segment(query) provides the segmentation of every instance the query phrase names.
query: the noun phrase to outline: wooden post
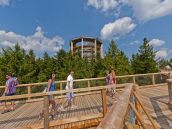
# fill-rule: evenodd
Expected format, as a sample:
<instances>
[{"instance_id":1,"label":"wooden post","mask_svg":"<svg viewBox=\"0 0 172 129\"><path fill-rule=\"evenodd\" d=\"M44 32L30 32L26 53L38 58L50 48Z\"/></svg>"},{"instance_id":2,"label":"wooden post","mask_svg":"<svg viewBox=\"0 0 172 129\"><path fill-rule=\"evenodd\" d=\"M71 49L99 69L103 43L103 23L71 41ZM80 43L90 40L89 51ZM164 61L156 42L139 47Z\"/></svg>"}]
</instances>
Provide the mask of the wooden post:
<instances>
[{"instance_id":1,"label":"wooden post","mask_svg":"<svg viewBox=\"0 0 172 129\"><path fill-rule=\"evenodd\" d=\"M62 81L60 84L60 90L63 90ZM61 96L63 95L62 93Z\"/></svg>"},{"instance_id":2,"label":"wooden post","mask_svg":"<svg viewBox=\"0 0 172 129\"><path fill-rule=\"evenodd\" d=\"M90 88L90 80L87 81L88 88ZM88 91L90 91L89 89Z\"/></svg>"},{"instance_id":3,"label":"wooden post","mask_svg":"<svg viewBox=\"0 0 172 129\"><path fill-rule=\"evenodd\" d=\"M104 118L107 111L106 98L106 89L102 89L101 93L102 95L102 104L103 112L103 116Z\"/></svg>"},{"instance_id":4,"label":"wooden post","mask_svg":"<svg viewBox=\"0 0 172 129\"><path fill-rule=\"evenodd\" d=\"M31 94L31 90L32 86L30 84L28 87L27 85L28 93L29 94ZM28 97L28 100L32 98Z\"/></svg>"},{"instance_id":5,"label":"wooden post","mask_svg":"<svg viewBox=\"0 0 172 129\"><path fill-rule=\"evenodd\" d=\"M87 81L88 85L88 88L90 88L90 80Z\"/></svg>"},{"instance_id":6,"label":"wooden post","mask_svg":"<svg viewBox=\"0 0 172 129\"><path fill-rule=\"evenodd\" d=\"M134 94L138 102L147 116L148 118L151 122L154 128L155 129L157 129L157 125L156 124L152 118L149 114L147 110L145 108L140 100L139 101L139 97L134 91ZM143 120L143 119L140 115L141 120Z\"/></svg>"},{"instance_id":7,"label":"wooden post","mask_svg":"<svg viewBox=\"0 0 172 129\"><path fill-rule=\"evenodd\" d=\"M169 99L169 107L172 111L172 79L167 79L168 85Z\"/></svg>"},{"instance_id":8,"label":"wooden post","mask_svg":"<svg viewBox=\"0 0 172 129\"><path fill-rule=\"evenodd\" d=\"M135 76L133 76L133 83L136 84Z\"/></svg>"},{"instance_id":9,"label":"wooden post","mask_svg":"<svg viewBox=\"0 0 172 129\"><path fill-rule=\"evenodd\" d=\"M143 129L147 129L141 117L140 116L132 103L129 103L129 104L133 110L136 116L141 124L143 128Z\"/></svg>"},{"instance_id":10,"label":"wooden post","mask_svg":"<svg viewBox=\"0 0 172 129\"><path fill-rule=\"evenodd\" d=\"M49 129L49 102L47 94L45 97L44 95L44 105L43 109L44 113L44 129Z\"/></svg>"},{"instance_id":11,"label":"wooden post","mask_svg":"<svg viewBox=\"0 0 172 129\"><path fill-rule=\"evenodd\" d=\"M152 84L155 85L155 76L156 75L152 74Z\"/></svg>"},{"instance_id":12,"label":"wooden post","mask_svg":"<svg viewBox=\"0 0 172 129\"><path fill-rule=\"evenodd\" d=\"M136 109L140 116L141 116L142 113L141 112L141 108L140 103L139 103L137 98L136 97L134 93L134 95L135 97L135 105ZM134 88L134 92L135 93L139 94L139 89L138 85L135 85ZM143 117L141 117L141 118L142 118Z\"/></svg>"}]
</instances>

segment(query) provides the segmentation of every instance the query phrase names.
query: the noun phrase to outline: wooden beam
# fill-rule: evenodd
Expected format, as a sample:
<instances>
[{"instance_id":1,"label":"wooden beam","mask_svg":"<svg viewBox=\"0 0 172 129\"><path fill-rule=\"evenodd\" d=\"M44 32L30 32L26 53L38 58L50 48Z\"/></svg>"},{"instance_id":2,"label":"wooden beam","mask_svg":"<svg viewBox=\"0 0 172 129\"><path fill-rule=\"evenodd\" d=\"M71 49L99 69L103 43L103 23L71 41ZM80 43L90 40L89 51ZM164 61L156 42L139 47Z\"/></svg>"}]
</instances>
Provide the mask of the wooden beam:
<instances>
[{"instance_id":1,"label":"wooden beam","mask_svg":"<svg viewBox=\"0 0 172 129\"><path fill-rule=\"evenodd\" d=\"M136 84L135 76L133 76L133 84Z\"/></svg>"},{"instance_id":2,"label":"wooden beam","mask_svg":"<svg viewBox=\"0 0 172 129\"><path fill-rule=\"evenodd\" d=\"M152 84L155 85L156 84L155 80L155 76L156 75L152 74Z\"/></svg>"},{"instance_id":3,"label":"wooden beam","mask_svg":"<svg viewBox=\"0 0 172 129\"><path fill-rule=\"evenodd\" d=\"M117 80L119 78L127 78L132 77L145 76L149 76L154 74L155 75L161 75L161 74L165 75L171 73L169 72L158 72L160 73L155 73L141 74L127 75L120 76L116 76ZM46 82L40 82L42 83L38 83L24 84L20 84L16 86L19 87L26 87L32 85L37 86L41 85L45 85L48 83ZM103 80L106 78L104 77L100 77L98 78L94 78L80 79L74 80L74 82L88 81L88 80L92 81L90 80ZM64 80L60 80L62 81L55 81L55 83L62 83L60 82L65 83L68 81ZM5 86L0 86L0 90L2 88L5 88Z\"/></svg>"},{"instance_id":4,"label":"wooden beam","mask_svg":"<svg viewBox=\"0 0 172 129\"><path fill-rule=\"evenodd\" d=\"M32 90L31 91L32 86L30 85L31 86L27 86L28 92L28 94L31 94ZM28 97L28 100L32 98Z\"/></svg>"},{"instance_id":5,"label":"wooden beam","mask_svg":"<svg viewBox=\"0 0 172 129\"><path fill-rule=\"evenodd\" d=\"M55 127L61 125L65 125L74 123L84 121L96 119L101 118L103 117L102 113L98 113L100 114L91 114L84 116L80 116L67 119L59 120L50 121L49 123L49 127ZM43 128L42 124L36 124L36 127L35 125L31 125L26 127L18 128L19 129L25 129L29 128L34 129L38 129Z\"/></svg>"},{"instance_id":6,"label":"wooden beam","mask_svg":"<svg viewBox=\"0 0 172 129\"><path fill-rule=\"evenodd\" d=\"M104 118L107 111L107 107L106 96L106 89L102 89L101 92L102 100L102 104L103 114Z\"/></svg>"},{"instance_id":7,"label":"wooden beam","mask_svg":"<svg viewBox=\"0 0 172 129\"><path fill-rule=\"evenodd\" d=\"M129 103L129 104L133 110L137 118L141 124L143 128L143 129L147 129L144 123L139 114L132 103Z\"/></svg>"},{"instance_id":8,"label":"wooden beam","mask_svg":"<svg viewBox=\"0 0 172 129\"><path fill-rule=\"evenodd\" d=\"M126 122L125 123L125 127L126 125L127 129L133 129L132 125L130 124L132 123Z\"/></svg>"},{"instance_id":9,"label":"wooden beam","mask_svg":"<svg viewBox=\"0 0 172 129\"><path fill-rule=\"evenodd\" d=\"M44 96L44 105L43 109L44 119L44 129L49 129L49 103L48 96Z\"/></svg>"},{"instance_id":10,"label":"wooden beam","mask_svg":"<svg viewBox=\"0 0 172 129\"><path fill-rule=\"evenodd\" d=\"M147 110L145 108L140 100L138 95L134 92L135 98L136 96L137 101L140 105L147 116L148 118L151 122L154 128L154 129L158 129L157 125L156 124L152 118L149 114Z\"/></svg>"},{"instance_id":11,"label":"wooden beam","mask_svg":"<svg viewBox=\"0 0 172 129\"><path fill-rule=\"evenodd\" d=\"M57 95L64 94L70 91L68 90L64 90L60 91L56 91L43 93L39 93L25 94L20 95L8 96L0 97L0 100L6 100L17 99L21 99L31 97L41 97L47 95ZM91 87L89 89L91 91L100 91L100 90L114 87L114 85L113 85L106 87L107 86L103 86ZM75 89L69 90L75 93L82 92L88 92L88 89L89 88L77 88L79 89ZM129 85L127 84L122 84L125 85Z\"/></svg>"},{"instance_id":12,"label":"wooden beam","mask_svg":"<svg viewBox=\"0 0 172 129\"><path fill-rule=\"evenodd\" d=\"M106 114L104 118L101 122L97 128L98 129L122 129L124 125L124 121L127 111L130 100L130 96L133 88L133 84L129 84L131 85L126 86L124 90L124 93L118 97L120 98L115 102L117 103L114 103L110 109Z\"/></svg>"}]
</instances>

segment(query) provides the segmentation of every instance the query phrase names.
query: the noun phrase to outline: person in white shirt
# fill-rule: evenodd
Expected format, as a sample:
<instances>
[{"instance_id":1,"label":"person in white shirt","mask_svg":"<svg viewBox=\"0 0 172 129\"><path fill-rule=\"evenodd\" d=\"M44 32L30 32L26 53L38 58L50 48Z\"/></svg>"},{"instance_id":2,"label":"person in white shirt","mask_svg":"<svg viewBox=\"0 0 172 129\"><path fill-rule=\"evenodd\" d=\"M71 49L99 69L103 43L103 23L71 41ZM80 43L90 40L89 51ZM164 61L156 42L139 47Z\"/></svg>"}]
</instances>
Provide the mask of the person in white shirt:
<instances>
[{"instance_id":1,"label":"person in white shirt","mask_svg":"<svg viewBox=\"0 0 172 129\"><path fill-rule=\"evenodd\" d=\"M67 94L67 98L68 106L72 106L70 107L72 108L76 107L74 105L74 94L71 90L73 89L73 76L74 72L71 70L69 73L68 78L67 76L67 81L66 90L68 90Z\"/></svg>"}]
</instances>

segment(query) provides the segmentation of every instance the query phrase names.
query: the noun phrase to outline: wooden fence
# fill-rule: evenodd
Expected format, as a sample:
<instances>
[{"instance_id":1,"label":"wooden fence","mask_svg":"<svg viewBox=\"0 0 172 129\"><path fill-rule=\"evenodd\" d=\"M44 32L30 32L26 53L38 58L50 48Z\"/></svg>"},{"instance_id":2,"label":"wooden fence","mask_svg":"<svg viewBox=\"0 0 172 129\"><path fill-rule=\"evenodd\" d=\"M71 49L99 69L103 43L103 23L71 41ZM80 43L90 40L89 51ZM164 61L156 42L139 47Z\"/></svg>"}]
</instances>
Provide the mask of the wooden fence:
<instances>
[{"instance_id":1,"label":"wooden fence","mask_svg":"<svg viewBox=\"0 0 172 129\"><path fill-rule=\"evenodd\" d=\"M106 88L112 88L115 86L113 85L107 87L106 86L102 86L86 88L81 88L70 90L65 90L49 92L41 93L35 93L19 95L10 96L6 96L0 97L0 101L10 100L14 100L15 99L16 101L22 99L37 97L43 97L43 103L44 121L44 125L37 126L38 128L42 128L47 129L51 126L56 126L56 123L50 122L49 119L49 105L48 96L51 95L56 95L58 99L59 98L63 97L59 95L64 94L66 94L68 92L80 93L76 95L79 96L81 96L89 94L94 94L100 93L101 94L102 102L102 115L100 114L94 115L93 117L86 118L88 119L93 119L105 116L105 115L107 111L106 94ZM80 117L77 121L77 119L71 120L69 122L83 121L82 120ZM60 123L61 124L67 124L67 122L63 123ZM126 84L122 85L120 85L124 87ZM59 122L58 124L59 126ZM89 90L89 93L88 92Z\"/></svg>"},{"instance_id":2,"label":"wooden fence","mask_svg":"<svg viewBox=\"0 0 172 129\"><path fill-rule=\"evenodd\" d=\"M152 128L157 129L159 129L158 128L155 122L149 114L140 100L140 98L137 92L138 87L135 84L134 88L133 85L127 85L125 88L124 93L119 97L118 104L113 104L110 110L105 116L105 117L101 122L97 128L98 129L120 129L124 128L129 129L136 129L140 128L140 127L144 129L148 129L148 125L144 123L142 116L143 113L140 111L142 110L148 118L148 119L150 122Z\"/></svg>"},{"instance_id":3,"label":"wooden fence","mask_svg":"<svg viewBox=\"0 0 172 129\"><path fill-rule=\"evenodd\" d=\"M141 107L146 114L150 120L154 128L154 124L153 121L149 115L140 101L138 96L136 92L133 92L133 83L134 85L138 84L139 78L142 79L145 77L151 77L151 82L147 85L157 85L167 83L164 81L160 82L162 83L157 83L156 78L159 77L163 77L165 81L168 76L169 72L162 72L160 73L141 74L131 75L121 76L117 76L117 81L122 81L120 82L125 83L126 80L130 80L131 82L127 84L118 84L118 87L125 87L125 91L123 95L121 95L119 103L116 105L114 104L109 112L107 114L106 97L106 88L111 88L115 86L108 86L108 87L97 85L91 85L92 83L90 82L95 81L105 81L105 77L97 78L82 79L74 80L74 83L81 82L86 82L86 84L84 88L77 88L72 90L72 92L79 93L78 95L93 94L97 92L101 93L102 103L102 113L103 115L101 117L105 116L105 118L100 124L98 128L98 129L102 128L106 128L106 126L108 126L112 125L117 128L114 129L120 129L125 124L122 122L125 122L127 128L129 129L132 127L134 127L132 123L128 120L124 120L125 117L126 119L129 112L129 115L131 111L133 111L136 117L134 119L134 124L136 124L135 121L138 121L142 126L144 129L144 123L141 117L140 108ZM47 85L47 82L39 83L25 84L21 84L17 86L17 88L26 87L27 89L27 93L22 94L13 96L8 96L0 97L0 101L16 99L16 100L36 98L43 98L44 104L44 126L39 127L47 129L50 126L55 126L55 124L51 124L49 120L49 110L48 95L54 95L58 98L64 97L63 95L70 91L68 91L64 90L63 85L64 84L66 84L66 81L57 81L54 83L59 84L60 88L58 91L42 93L42 92L33 93L32 90L33 87L38 87L41 85ZM4 89L6 87L4 86L0 86L0 89ZM100 114L97 115L93 118L100 117ZM135 103L132 102L133 98L135 98ZM156 129L156 125L155 124L155 129Z\"/></svg>"},{"instance_id":4,"label":"wooden fence","mask_svg":"<svg viewBox=\"0 0 172 129\"><path fill-rule=\"evenodd\" d=\"M141 74L129 75L121 76L117 76L117 84L131 83L136 84L141 86L142 85L150 85L161 84L166 83L166 80L168 77L169 72L159 72L161 73L157 73ZM79 88L84 88L105 85L105 77L102 77L98 78L94 78L82 79L78 79L74 80L74 89ZM45 87L47 86L47 82L41 82L43 83L38 83L24 84L20 84L17 86L17 90L20 89L22 89L16 94L26 94L37 93L42 92ZM64 81L57 81L54 83L58 86L56 86L56 90L62 90L66 89L64 88L66 84L66 80L62 80ZM0 86L0 92L1 96L4 90L5 86ZM34 91L34 88L41 88L38 90ZM23 92L25 88L25 90L27 91ZM30 99L30 97L27 98Z\"/></svg>"}]
</instances>

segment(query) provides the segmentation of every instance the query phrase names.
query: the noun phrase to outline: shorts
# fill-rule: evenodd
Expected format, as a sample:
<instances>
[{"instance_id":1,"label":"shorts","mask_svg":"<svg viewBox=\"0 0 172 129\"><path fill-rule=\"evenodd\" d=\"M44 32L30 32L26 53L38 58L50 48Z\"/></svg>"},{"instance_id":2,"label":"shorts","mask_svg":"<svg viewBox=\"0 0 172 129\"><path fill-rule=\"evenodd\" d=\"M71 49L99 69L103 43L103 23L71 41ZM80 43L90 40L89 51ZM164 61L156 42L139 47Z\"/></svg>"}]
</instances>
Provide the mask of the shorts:
<instances>
[{"instance_id":1,"label":"shorts","mask_svg":"<svg viewBox=\"0 0 172 129\"><path fill-rule=\"evenodd\" d=\"M72 100L73 96L74 98L74 93L73 92L69 92L65 95L67 95L67 100Z\"/></svg>"},{"instance_id":2,"label":"shorts","mask_svg":"<svg viewBox=\"0 0 172 129\"><path fill-rule=\"evenodd\" d=\"M15 95L15 93L5 93L5 96L11 96ZM10 99L12 100L5 100L5 102L8 102L15 101L15 99Z\"/></svg>"},{"instance_id":3,"label":"shorts","mask_svg":"<svg viewBox=\"0 0 172 129\"><path fill-rule=\"evenodd\" d=\"M10 96L15 95L15 93L6 93L5 96Z\"/></svg>"},{"instance_id":4,"label":"shorts","mask_svg":"<svg viewBox=\"0 0 172 129\"><path fill-rule=\"evenodd\" d=\"M54 100L54 96L52 95L48 95L48 99L49 101Z\"/></svg>"}]
</instances>

